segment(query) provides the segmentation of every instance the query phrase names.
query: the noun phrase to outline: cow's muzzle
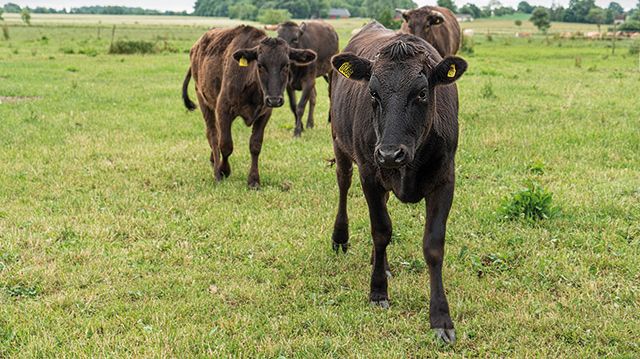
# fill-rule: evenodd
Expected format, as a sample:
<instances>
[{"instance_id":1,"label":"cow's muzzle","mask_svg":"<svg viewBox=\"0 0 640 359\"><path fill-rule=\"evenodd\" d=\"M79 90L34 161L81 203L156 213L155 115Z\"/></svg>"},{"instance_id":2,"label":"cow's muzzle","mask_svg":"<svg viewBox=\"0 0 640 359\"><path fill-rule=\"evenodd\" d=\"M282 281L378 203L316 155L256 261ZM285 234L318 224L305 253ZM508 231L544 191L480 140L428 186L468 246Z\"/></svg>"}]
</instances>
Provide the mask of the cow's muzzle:
<instances>
[{"instance_id":1,"label":"cow's muzzle","mask_svg":"<svg viewBox=\"0 0 640 359\"><path fill-rule=\"evenodd\" d=\"M272 108L276 107L280 107L284 104L284 100L282 96L267 96L269 97L265 97L265 103L268 107L272 107Z\"/></svg>"},{"instance_id":2,"label":"cow's muzzle","mask_svg":"<svg viewBox=\"0 0 640 359\"><path fill-rule=\"evenodd\" d=\"M386 168L397 168L401 167L405 165L409 162L410 158L409 150L406 146L402 145L379 145L375 150L375 158L377 162L381 167Z\"/></svg>"}]
</instances>

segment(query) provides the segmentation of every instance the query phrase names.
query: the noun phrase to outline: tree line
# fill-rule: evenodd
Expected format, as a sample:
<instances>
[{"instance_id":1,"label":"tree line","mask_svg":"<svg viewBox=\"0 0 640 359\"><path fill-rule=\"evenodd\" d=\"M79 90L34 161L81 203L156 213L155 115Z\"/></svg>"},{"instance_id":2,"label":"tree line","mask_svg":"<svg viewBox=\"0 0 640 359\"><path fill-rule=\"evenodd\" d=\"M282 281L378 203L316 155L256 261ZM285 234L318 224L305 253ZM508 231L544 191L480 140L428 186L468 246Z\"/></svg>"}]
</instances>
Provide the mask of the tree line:
<instances>
[{"instance_id":1,"label":"tree line","mask_svg":"<svg viewBox=\"0 0 640 359\"><path fill-rule=\"evenodd\" d=\"M490 0L487 6L480 8L474 4L468 3L458 9L455 5L452 0L438 0L439 5L450 9L455 12L469 15L478 18L507 15L519 12L533 15L535 13L536 17L546 17L550 21L581 23L593 23L599 26L603 24L612 24L617 15L627 15L627 24L620 27L624 30L635 22L640 21L640 0L639 1L636 8L626 13L623 7L617 2L610 2L606 8L602 8L596 5L594 0L570 0L569 4L567 8L557 5L548 8L540 6L534 6L525 1L521 1L515 9L510 7L504 6L497 0Z\"/></svg>"},{"instance_id":2,"label":"tree line","mask_svg":"<svg viewBox=\"0 0 640 359\"><path fill-rule=\"evenodd\" d=\"M272 9L285 10L294 18L326 18L330 8L343 8L349 10L352 17L369 17L378 19L382 18L393 17L396 8L412 9L418 6L411 0L269 0L265 1L253 0L196 0L194 7L194 15L205 16L218 16L254 20L258 18L260 14Z\"/></svg>"},{"instance_id":3,"label":"tree line","mask_svg":"<svg viewBox=\"0 0 640 359\"><path fill-rule=\"evenodd\" d=\"M25 7L23 8L17 4L13 3L7 3L1 8L7 13L20 13L27 12L41 14L84 14L107 15L189 15L186 11L179 12L173 11L164 11L145 9L138 7L114 6L86 6L69 9L71 10L63 9L59 10L54 8L38 7L33 8Z\"/></svg>"}]
</instances>

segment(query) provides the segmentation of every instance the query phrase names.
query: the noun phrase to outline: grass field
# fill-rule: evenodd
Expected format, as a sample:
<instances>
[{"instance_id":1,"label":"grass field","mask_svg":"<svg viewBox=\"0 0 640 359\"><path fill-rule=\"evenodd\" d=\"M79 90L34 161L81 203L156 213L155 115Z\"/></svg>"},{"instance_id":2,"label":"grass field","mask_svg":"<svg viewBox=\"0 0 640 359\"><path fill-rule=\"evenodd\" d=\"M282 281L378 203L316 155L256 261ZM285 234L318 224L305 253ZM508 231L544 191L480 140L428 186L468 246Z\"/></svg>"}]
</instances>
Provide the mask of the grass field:
<instances>
[{"instance_id":1,"label":"grass field","mask_svg":"<svg viewBox=\"0 0 640 359\"><path fill-rule=\"evenodd\" d=\"M301 139L292 139L293 119L286 105L276 111L267 127L261 160L262 190L246 190L249 130L238 120L233 127L235 150L231 160L233 175L221 184L212 180L202 118L199 112L187 113L181 105L180 88L188 63L187 51L208 25L117 24L116 38L153 40L172 51L151 55L107 55L111 26L105 17L99 40L97 25L39 23L34 15L34 27L10 25L11 41L0 41L0 358L67 357L424 357L447 356L552 357L639 357L640 349L640 123L638 55L629 55L630 42L621 42L614 57L606 42L532 39L475 36L474 56L465 56L471 67L459 82L461 138L457 159L457 190L448 228L444 278L459 339L454 347L441 346L433 340L428 321L428 275L421 252L425 205L405 205L393 198L388 202L395 230L388 257L395 276L390 281L391 309L384 310L368 307L370 236L366 204L356 179L350 193L351 249L346 255L331 252L330 238L337 202L335 175L327 160L333 158L327 114L326 84L320 81L316 129L305 131ZM501 220L497 212L502 200L532 180L552 192L559 215L539 222ZM336 22L344 46L356 20ZM516 29L511 20L491 26Z\"/></svg>"}]
</instances>

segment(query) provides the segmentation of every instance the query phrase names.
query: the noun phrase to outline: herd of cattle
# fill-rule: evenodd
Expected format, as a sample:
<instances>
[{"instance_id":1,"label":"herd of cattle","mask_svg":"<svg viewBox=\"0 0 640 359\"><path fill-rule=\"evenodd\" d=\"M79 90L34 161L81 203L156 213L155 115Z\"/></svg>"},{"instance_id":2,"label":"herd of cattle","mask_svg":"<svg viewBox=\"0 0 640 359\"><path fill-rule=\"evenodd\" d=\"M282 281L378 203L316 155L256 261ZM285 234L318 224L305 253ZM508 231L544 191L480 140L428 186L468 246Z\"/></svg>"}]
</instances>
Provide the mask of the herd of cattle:
<instances>
[{"instance_id":1,"label":"herd of cattle","mask_svg":"<svg viewBox=\"0 0 640 359\"><path fill-rule=\"evenodd\" d=\"M332 236L333 250L346 252L348 244L347 194L351 184L353 162L358 166L361 184L369 210L373 240L372 265L369 300L372 304L385 308L389 306L388 279L390 272L386 251L393 230L386 206L390 190L402 202L416 203L426 199L426 222L423 240L423 253L430 272L430 323L438 338L448 343L455 342L455 333L443 284L442 273L446 224L454 193L455 173L454 159L458 140L458 95L455 83L467 69L467 63L455 55L460 46L461 32L454 15L443 7L425 7L405 12L403 28L398 32L387 29L375 21L363 27L339 54L338 36L332 26L320 21L309 21L298 25L290 21L277 27L278 37L269 37L263 30L248 26L209 30L193 46L190 53L190 66L183 84L183 101L189 111L197 108L188 95L189 81L194 79L199 107L205 120L207 137L211 148L210 160L216 181L231 175L229 158L233 150L231 123L238 116L252 129L250 141L251 164L248 180L249 188L259 188L258 158L262 147L264 130L274 107L283 106L285 88L295 120L294 135L299 136L303 130L302 119L308 101L309 105L307 127L312 127L316 98L315 79L322 76L329 84L330 114L339 196L339 203ZM300 102L296 103L295 90L302 90Z\"/></svg>"}]
</instances>

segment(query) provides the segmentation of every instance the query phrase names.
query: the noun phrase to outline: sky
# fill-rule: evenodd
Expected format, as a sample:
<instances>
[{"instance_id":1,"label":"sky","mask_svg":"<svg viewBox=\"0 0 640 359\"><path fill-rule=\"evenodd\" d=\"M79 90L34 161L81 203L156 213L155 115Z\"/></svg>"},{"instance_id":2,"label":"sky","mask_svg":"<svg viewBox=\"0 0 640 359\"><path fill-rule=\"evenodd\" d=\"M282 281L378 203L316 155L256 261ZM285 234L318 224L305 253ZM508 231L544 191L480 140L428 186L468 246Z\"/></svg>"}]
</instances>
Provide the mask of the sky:
<instances>
[{"instance_id":1,"label":"sky","mask_svg":"<svg viewBox=\"0 0 640 359\"><path fill-rule=\"evenodd\" d=\"M152 0L54 0L0 0L0 5L8 2L12 2L22 6L36 7L39 6L58 9L94 5L119 5L135 7L140 7L148 9L184 11L192 11L195 0L174 0L170 1ZM531 5L542 5L548 7L554 2L566 7L570 0L527 0ZM458 7L468 3L474 3L480 7L486 5L489 0L454 0ZM615 0L628 10L636 6L637 0ZM500 0L503 5L515 7L522 0ZM414 0L419 6L426 5L434 5L437 0ZM596 4L602 7L606 7L611 0L596 0Z\"/></svg>"}]
</instances>

